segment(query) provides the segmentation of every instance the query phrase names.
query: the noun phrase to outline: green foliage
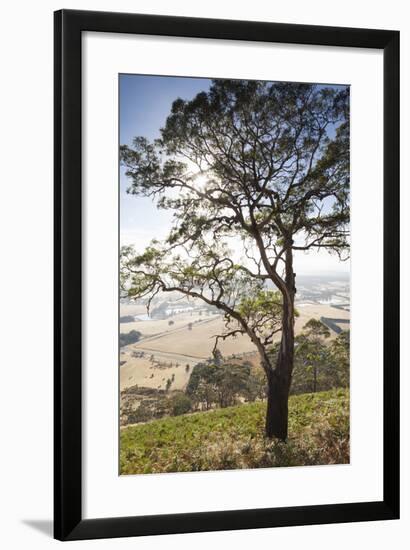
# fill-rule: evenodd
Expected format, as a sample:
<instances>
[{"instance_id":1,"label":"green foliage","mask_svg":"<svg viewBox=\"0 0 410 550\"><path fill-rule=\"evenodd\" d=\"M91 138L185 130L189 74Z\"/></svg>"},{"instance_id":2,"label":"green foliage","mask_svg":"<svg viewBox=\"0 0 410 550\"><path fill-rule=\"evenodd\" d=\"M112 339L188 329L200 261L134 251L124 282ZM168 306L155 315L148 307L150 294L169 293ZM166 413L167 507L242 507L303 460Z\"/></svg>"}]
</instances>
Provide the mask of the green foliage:
<instances>
[{"instance_id":1,"label":"green foliage","mask_svg":"<svg viewBox=\"0 0 410 550\"><path fill-rule=\"evenodd\" d=\"M268 290L259 290L253 297L245 297L242 299L238 308L238 312L247 317L254 315L266 316L270 315L275 317L280 316L282 309L282 298L279 292L276 292Z\"/></svg>"},{"instance_id":2,"label":"green foliage","mask_svg":"<svg viewBox=\"0 0 410 550\"><path fill-rule=\"evenodd\" d=\"M247 389L246 396L248 401L262 400L266 398L267 390L267 385L266 376L262 369L257 368L251 370L249 378L247 382Z\"/></svg>"},{"instance_id":3,"label":"green foliage","mask_svg":"<svg viewBox=\"0 0 410 550\"><path fill-rule=\"evenodd\" d=\"M264 420L266 403L258 402L217 410L158 420L121 430L120 464L121 474L131 474L270 467L349 463L349 390L338 389L320 393L291 396L289 403L290 438L287 443L276 440L269 440L264 437Z\"/></svg>"},{"instance_id":4,"label":"green foliage","mask_svg":"<svg viewBox=\"0 0 410 550\"><path fill-rule=\"evenodd\" d=\"M292 393L316 392L338 387L347 387L349 383L349 333L341 333L330 344L326 344L325 340L330 337L330 330L317 319L312 319L305 324L303 332L296 337L295 358L291 389Z\"/></svg>"},{"instance_id":5,"label":"green foliage","mask_svg":"<svg viewBox=\"0 0 410 550\"><path fill-rule=\"evenodd\" d=\"M132 330L128 333L121 333L119 337L119 341L120 347L123 347L127 345L135 343L139 341L141 337L141 332L134 330Z\"/></svg>"},{"instance_id":6,"label":"green foliage","mask_svg":"<svg viewBox=\"0 0 410 550\"><path fill-rule=\"evenodd\" d=\"M245 320L248 325L252 326L255 332L262 340L265 346L271 343L273 335L280 330L281 326L282 304L282 297L280 292L262 289L255 289L254 293L250 295L246 295L240 301L237 310L240 316Z\"/></svg>"},{"instance_id":7,"label":"green foliage","mask_svg":"<svg viewBox=\"0 0 410 550\"><path fill-rule=\"evenodd\" d=\"M337 374L337 384L344 387L348 387L350 382L350 331L342 331L333 341L330 347L330 358Z\"/></svg>"},{"instance_id":8,"label":"green foliage","mask_svg":"<svg viewBox=\"0 0 410 550\"><path fill-rule=\"evenodd\" d=\"M171 399L171 408L173 416L178 416L190 412L192 408L192 404L191 400L187 395L182 392L178 392L173 395Z\"/></svg>"},{"instance_id":9,"label":"green foliage","mask_svg":"<svg viewBox=\"0 0 410 550\"><path fill-rule=\"evenodd\" d=\"M186 393L188 394L199 409L204 403L207 410L214 405L221 407L226 407L234 404L239 396L243 396L248 394L248 384L250 376L250 366L246 364L203 364L201 363L194 366L186 389Z\"/></svg>"},{"instance_id":10,"label":"green foliage","mask_svg":"<svg viewBox=\"0 0 410 550\"><path fill-rule=\"evenodd\" d=\"M304 334L309 338L317 338L322 337L326 338L330 337L330 332L327 326L320 321L314 318L312 318L304 325L303 330Z\"/></svg>"}]
</instances>

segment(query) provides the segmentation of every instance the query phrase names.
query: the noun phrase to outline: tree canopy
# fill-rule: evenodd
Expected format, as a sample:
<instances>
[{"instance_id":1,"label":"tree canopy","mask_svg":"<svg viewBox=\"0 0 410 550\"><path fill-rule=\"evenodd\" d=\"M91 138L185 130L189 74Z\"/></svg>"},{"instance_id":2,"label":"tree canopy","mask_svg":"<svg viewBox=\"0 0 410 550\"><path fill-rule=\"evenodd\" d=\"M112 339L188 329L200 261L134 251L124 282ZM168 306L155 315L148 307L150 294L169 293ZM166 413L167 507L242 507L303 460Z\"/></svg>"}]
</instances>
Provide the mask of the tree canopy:
<instances>
[{"instance_id":1,"label":"tree canopy","mask_svg":"<svg viewBox=\"0 0 410 550\"><path fill-rule=\"evenodd\" d=\"M151 143L143 136L135 137L131 146L121 145L120 158L130 182L128 193L154 198L159 208L173 211L173 224L164 242L155 241L141 254L128 247L122 249L121 282L123 291L129 297L148 297L149 301L160 292L179 292L220 309L225 314L226 330L220 337L234 336L239 333L247 334L258 349L263 367L269 376L275 369L266 350L276 331L281 331L283 347L275 370L289 385L293 361L294 298L296 287L293 259L294 251L309 251L325 248L345 260L349 252L349 93L348 87L330 87L307 84L252 81L214 80L209 90L200 93L192 100L176 99L158 139ZM267 287L267 282L274 285L276 293Z\"/></svg>"}]
</instances>

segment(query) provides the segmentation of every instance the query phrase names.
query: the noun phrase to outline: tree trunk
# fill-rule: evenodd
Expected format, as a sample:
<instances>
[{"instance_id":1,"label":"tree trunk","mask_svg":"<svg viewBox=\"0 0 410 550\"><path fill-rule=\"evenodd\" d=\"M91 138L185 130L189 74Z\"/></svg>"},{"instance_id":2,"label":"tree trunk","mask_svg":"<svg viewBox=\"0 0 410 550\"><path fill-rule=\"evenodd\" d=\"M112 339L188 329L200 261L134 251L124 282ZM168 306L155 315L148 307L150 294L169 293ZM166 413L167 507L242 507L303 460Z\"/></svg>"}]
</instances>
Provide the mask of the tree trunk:
<instances>
[{"instance_id":1,"label":"tree trunk","mask_svg":"<svg viewBox=\"0 0 410 550\"><path fill-rule=\"evenodd\" d=\"M291 309L287 311L286 315L287 321L283 327L281 341L275 369L269 370L267 374L268 388L268 399L266 421L266 437L276 437L286 441L288 434L288 401L293 367L294 349L294 333L293 310L293 303ZM290 315L291 319L287 319Z\"/></svg>"},{"instance_id":2,"label":"tree trunk","mask_svg":"<svg viewBox=\"0 0 410 550\"><path fill-rule=\"evenodd\" d=\"M316 365L314 365L313 370L313 392L316 393L317 389L317 369Z\"/></svg>"},{"instance_id":3,"label":"tree trunk","mask_svg":"<svg viewBox=\"0 0 410 550\"><path fill-rule=\"evenodd\" d=\"M288 435L288 401L292 375L294 358L294 297L296 292L295 283L295 275L293 272L293 263L292 250L288 249L286 256L286 287L287 291L283 296L282 333L275 369L267 371L268 385L268 398L266 422L265 428L266 436L270 438L275 437L285 441Z\"/></svg>"},{"instance_id":4,"label":"tree trunk","mask_svg":"<svg viewBox=\"0 0 410 550\"><path fill-rule=\"evenodd\" d=\"M268 378L267 407L265 430L266 437L271 438L275 437L280 439L286 441L288 434L288 401L289 391L281 378L277 376L275 371L272 371L272 374Z\"/></svg>"}]
</instances>

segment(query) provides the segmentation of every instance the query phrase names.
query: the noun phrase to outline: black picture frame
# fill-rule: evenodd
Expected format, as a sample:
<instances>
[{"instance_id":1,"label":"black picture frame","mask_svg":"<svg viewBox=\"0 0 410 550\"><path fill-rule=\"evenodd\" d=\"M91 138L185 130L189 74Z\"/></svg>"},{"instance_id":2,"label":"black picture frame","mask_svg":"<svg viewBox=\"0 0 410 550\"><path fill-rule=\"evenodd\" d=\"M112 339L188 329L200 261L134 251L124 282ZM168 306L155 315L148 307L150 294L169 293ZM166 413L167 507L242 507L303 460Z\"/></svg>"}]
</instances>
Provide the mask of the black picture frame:
<instances>
[{"instance_id":1,"label":"black picture frame","mask_svg":"<svg viewBox=\"0 0 410 550\"><path fill-rule=\"evenodd\" d=\"M240 529L393 519L399 518L399 31L295 25L271 23L67 10L54 13L55 37L55 141L54 164L55 192L55 289L54 382L55 404L54 453L54 537L60 540L68 540ZM383 404L384 410L383 441L383 500L372 502L239 510L129 517L82 519L82 413L81 409L82 381L82 223L82 164L81 59L82 53L81 36L84 31L273 42L288 44L375 48L384 50L384 250L390 250L384 257L384 311Z\"/></svg>"}]
</instances>

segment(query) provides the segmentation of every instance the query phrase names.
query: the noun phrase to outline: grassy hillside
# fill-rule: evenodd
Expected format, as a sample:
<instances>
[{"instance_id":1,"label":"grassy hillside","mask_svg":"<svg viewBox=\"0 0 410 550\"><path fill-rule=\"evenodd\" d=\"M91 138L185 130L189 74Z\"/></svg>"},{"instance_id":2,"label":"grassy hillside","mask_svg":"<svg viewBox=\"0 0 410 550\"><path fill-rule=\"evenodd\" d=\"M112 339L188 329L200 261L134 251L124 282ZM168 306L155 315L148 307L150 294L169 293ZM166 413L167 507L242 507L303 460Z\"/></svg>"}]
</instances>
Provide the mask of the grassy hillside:
<instances>
[{"instance_id":1,"label":"grassy hillside","mask_svg":"<svg viewBox=\"0 0 410 550\"><path fill-rule=\"evenodd\" d=\"M290 437L287 443L265 440L263 433L266 403L259 402L205 412L166 418L127 428L121 431L121 445L120 462L121 474L132 474L269 467L349 463L349 390L338 389L320 393L299 395L290 397Z\"/></svg>"}]
</instances>

